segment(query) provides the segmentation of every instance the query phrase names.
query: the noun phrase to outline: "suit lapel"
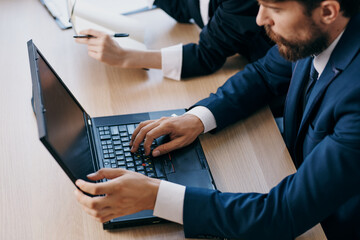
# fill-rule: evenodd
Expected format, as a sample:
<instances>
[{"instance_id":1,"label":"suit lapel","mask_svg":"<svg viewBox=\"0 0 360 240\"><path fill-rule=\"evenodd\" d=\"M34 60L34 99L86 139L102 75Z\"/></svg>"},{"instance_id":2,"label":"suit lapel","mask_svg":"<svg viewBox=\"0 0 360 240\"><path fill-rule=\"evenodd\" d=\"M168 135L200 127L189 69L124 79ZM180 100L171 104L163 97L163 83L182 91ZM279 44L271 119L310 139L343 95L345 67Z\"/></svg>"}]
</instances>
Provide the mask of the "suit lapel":
<instances>
[{"instance_id":1,"label":"suit lapel","mask_svg":"<svg viewBox=\"0 0 360 240\"><path fill-rule=\"evenodd\" d=\"M295 154L294 163L298 166L303 162L303 158L301 153L302 149L301 145L303 137L306 133L312 115L318 111L318 107L328 87L351 62L353 58L357 55L360 48L360 32L358 28L360 24L360 13L358 15L352 18L348 25L346 30L335 48L322 74L314 86L310 96L301 121L300 127L297 133L294 145Z\"/></svg>"}]
</instances>

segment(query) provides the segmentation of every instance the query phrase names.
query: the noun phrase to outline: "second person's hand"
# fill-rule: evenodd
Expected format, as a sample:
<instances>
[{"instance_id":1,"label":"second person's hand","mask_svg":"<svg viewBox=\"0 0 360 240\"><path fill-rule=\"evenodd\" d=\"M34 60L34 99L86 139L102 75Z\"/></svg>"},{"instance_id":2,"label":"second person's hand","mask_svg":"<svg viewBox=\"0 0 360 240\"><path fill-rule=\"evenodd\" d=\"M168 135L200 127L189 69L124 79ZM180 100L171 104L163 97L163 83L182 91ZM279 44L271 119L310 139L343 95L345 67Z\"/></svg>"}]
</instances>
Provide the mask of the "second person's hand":
<instances>
[{"instance_id":1,"label":"second person's hand","mask_svg":"<svg viewBox=\"0 0 360 240\"><path fill-rule=\"evenodd\" d=\"M77 43L86 44L88 45L88 52L89 56L95 59L110 65L117 66L125 68L126 66L126 58L127 51L119 46L116 41L113 40L110 35L104 33L96 30L88 29L90 30L85 30L80 32L80 34L94 36L91 38L77 38L76 41Z\"/></svg>"},{"instance_id":2,"label":"second person's hand","mask_svg":"<svg viewBox=\"0 0 360 240\"><path fill-rule=\"evenodd\" d=\"M139 50L128 48L123 47L118 44L111 36L103 32L90 29L86 30L82 30L79 34L86 35L90 35L94 37L88 38L76 38L76 43L86 44L88 47L88 52L89 56L95 59L110 65L115 66L122 68L146 68L161 69L161 52L158 50Z\"/></svg>"},{"instance_id":3,"label":"second person's hand","mask_svg":"<svg viewBox=\"0 0 360 240\"><path fill-rule=\"evenodd\" d=\"M170 141L157 147L153 150L152 155L155 157L165 154L174 150L188 145L194 141L204 130L203 124L199 118L194 115L190 114L185 114L185 115L174 117L164 117L160 119L156 120L152 120L141 122L134 132L131 139L131 151L135 152L138 150L140 143L144 141L144 146L145 154L148 155L150 154L150 148L153 141L157 138L164 135L169 135Z\"/></svg>"}]
</instances>

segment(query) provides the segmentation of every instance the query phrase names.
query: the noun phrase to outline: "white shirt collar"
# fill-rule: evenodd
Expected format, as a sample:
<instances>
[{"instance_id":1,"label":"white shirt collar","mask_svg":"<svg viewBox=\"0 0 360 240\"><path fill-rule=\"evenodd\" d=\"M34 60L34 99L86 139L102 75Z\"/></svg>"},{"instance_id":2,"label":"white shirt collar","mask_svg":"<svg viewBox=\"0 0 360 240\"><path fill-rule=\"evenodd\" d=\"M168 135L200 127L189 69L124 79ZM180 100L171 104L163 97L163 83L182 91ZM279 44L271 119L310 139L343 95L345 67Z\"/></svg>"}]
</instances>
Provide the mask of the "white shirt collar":
<instances>
[{"instance_id":1,"label":"white shirt collar","mask_svg":"<svg viewBox=\"0 0 360 240\"><path fill-rule=\"evenodd\" d=\"M339 41L344 32L343 30L342 34L341 32L338 37L331 43L329 47L318 55L314 57L314 62L313 60L314 67L318 73L319 78L320 76L324 70L334 49Z\"/></svg>"}]
</instances>

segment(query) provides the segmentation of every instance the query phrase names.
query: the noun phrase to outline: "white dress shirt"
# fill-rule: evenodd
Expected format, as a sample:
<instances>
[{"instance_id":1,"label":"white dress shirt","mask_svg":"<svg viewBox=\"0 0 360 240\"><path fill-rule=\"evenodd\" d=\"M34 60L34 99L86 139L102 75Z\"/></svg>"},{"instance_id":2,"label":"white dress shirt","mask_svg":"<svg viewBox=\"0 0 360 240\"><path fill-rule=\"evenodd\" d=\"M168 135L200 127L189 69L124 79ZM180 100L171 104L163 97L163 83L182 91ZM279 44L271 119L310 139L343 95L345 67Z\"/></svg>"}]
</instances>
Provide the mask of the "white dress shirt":
<instances>
[{"instance_id":1,"label":"white dress shirt","mask_svg":"<svg viewBox=\"0 0 360 240\"><path fill-rule=\"evenodd\" d=\"M162 67L163 75L168 78L176 80L181 80L182 59L183 53L183 45L182 43L180 44L163 48L161 49ZM208 13L209 9L209 1L211 0L199 0L200 12L204 25L208 24L209 17ZM148 0L148 1L149 6L153 6L154 0Z\"/></svg>"},{"instance_id":2,"label":"white dress shirt","mask_svg":"<svg viewBox=\"0 0 360 240\"><path fill-rule=\"evenodd\" d=\"M164 181L161 181L155 205L154 211L154 215L161 218L181 224L183 224L183 209L185 193L185 187L180 185ZM192 114L200 118L204 125L204 132L206 132L216 128L216 121L213 115L210 110L205 107L201 106L197 106L184 114ZM343 31L333 42L327 49L318 55L314 59L314 66L320 76L324 69L327 64L332 52L340 39L343 33Z\"/></svg>"}]
</instances>

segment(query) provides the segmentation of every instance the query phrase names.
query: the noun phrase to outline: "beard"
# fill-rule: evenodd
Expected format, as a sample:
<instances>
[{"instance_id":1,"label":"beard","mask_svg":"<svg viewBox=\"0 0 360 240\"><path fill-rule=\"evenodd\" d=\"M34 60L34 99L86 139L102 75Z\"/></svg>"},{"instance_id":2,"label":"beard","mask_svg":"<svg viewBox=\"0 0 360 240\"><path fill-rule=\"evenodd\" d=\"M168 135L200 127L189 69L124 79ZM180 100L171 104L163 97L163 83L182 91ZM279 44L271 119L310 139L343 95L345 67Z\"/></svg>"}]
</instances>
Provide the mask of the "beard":
<instances>
[{"instance_id":1,"label":"beard","mask_svg":"<svg viewBox=\"0 0 360 240\"><path fill-rule=\"evenodd\" d=\"M318 55L323 51L329 46L329 42L330 36L326 33L312 21L311 22L310 26L306 39L301 39L296 36L292 39L286 39L279 35L274 33L271 29L269 25L265 25L264 27L269 38L275 42L278 46L279 51L280 55L284 57L287 61L296 61L303 58L313 55Z\"/></svg>"}]
</instances>

